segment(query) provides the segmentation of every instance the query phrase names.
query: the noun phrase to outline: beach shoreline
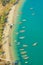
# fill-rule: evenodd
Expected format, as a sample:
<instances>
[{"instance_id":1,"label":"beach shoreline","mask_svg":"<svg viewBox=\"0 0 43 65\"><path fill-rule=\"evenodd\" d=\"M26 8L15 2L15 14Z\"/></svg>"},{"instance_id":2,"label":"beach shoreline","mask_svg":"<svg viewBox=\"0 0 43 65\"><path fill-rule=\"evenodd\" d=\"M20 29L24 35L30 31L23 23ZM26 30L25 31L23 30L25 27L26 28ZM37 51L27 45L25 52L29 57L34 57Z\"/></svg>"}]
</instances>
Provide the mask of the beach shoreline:
<instances>
[{"instance_id":1,"label":"beach shoreline","mask_svg":"<svg viewBox=\"0 0 43 65\"><path fill-rule=\"evenodd\" d=\"M17 17L17 14L18 14L18 10L23 2L23 0L22 1L19 1L19 3L18 4L14 5L11 7L11 11L9 12L8 19L7 19L7 22L5 26L5 28L3 32L4 35L4 39L2 40L2 44L4 44L3 46L3 49L5 51L5 58L8 61L12 62L12 61L15 61L17 58L15 56L13 56L14 58L12 58L12 56L9 55L12 55L14 53L11 50L13 49L11 49L11 46L8 45L11 44L11 40L12 38L11 37L12 37L12 31L13 31L13 29L10 29L10 25L13 25L15 23L14 18L16 20ZM9 47L10 47L10 50ZM6 40L7 39L7 40ZM5 43L5 44L4 43ZM11 51L11 52L10 51ZM11 54L12 53L12 54Z\"/></svg>"},{"instance_id":2,"label":"beach shoreline","mask_svg":"<svg viewBox=\"0 0 43 65\"><path fill-rule=\"evenodd\" d=\"M16 20L17 20L19 16L18 17L19 13L19 9L21 9L23 4L24 4L24 2L25 0L24 1L22 0L18 2L20 3L18 4L17 5L17 6L15 10L14 21L14 25L12 29L12 34L14 30L15 23L16 25ZM20 59L18 57L17 58L15 54L14 59L15 61ZM11 39L12 37L11 41L13 44L13 37L12 39L13 34L11 36ZM17 51L16 49L14 53L18 54L17 53ZM20 12L20 14L21 14L21 13ZM15 44L15 46L16 46L16 45Z\"/></svg>"},{"instance_id":3,"label":"beach shoreline","mask_svg":"<svg viewBox=\"0 0 43 65\"><path fill-rule=\"evenodd\" d=\"M11 49L9 45L10 45L11 41L10 40L11 33L10 33L11 32L10 25L12 25L13 23L14 12L17 5L17 4L12 7L11 7L11 11L9 12L8 19L7 19L7 23L5 25L3 33L4 35L3 36L5 37L2 39L3 49L5 53L4 55L5 56L5 62L7 62L8 61L11 62L12 60L11 60L12 59L10 55L12 55L10 54ZM3 61L4 59L2 58ZM10 31L10 32L9 31Z\"/></svg>"}]
</instances>

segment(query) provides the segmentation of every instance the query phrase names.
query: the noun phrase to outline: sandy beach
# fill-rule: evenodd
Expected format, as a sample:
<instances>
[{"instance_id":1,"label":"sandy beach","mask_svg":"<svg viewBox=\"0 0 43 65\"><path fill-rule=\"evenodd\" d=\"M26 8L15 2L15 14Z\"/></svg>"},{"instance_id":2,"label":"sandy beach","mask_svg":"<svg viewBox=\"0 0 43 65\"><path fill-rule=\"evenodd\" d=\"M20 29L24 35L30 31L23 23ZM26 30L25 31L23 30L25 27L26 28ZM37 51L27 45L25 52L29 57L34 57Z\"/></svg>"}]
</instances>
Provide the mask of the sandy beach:
<instances>
[{"instance_id":1,"label":"sandy beach","mask_svg":"<svg viewBox=\"0 0 43 65\"><path fill-rule=\"evenodd\" d=\"M7 22L4 28L3 34L3 38L4 37L2 41L3 47L3 49L5 53L4 56L5 54L5 60L6 62L9 61L12 63L16 58L13 56L12 57L13 53L11 45L11 38L12 40L11 36L12 32L12 28L10 28L11 24L13 27L13 23L15 23L14 19L15 20L16 20L18 12L17 12L21 5L22 2L23 4L23 0L21 1L19 1L19 3L15 5L12 6L8 16ZM14 58L13 59L13 57L14 57ZM3 58L3 60L4 60L4 59Z\"/></svg>"},{"instance_id":2,"label":"sandy beach","mask_svg":"<svg viewBox=\"0 0 43 65\"><path fill-rule=\"evenodd\" d=\"M15 6L11 7L11 11L9 13L6 25L5 25L3 33L3 37L4 37L2 41L2 44L4 44L3 47L3 49L5 53L4 56L5 54L5 60L6 62L9 61L11 62L12 57L11 54L12 53L10 45L11 41L9 40L11 40L10 35L11 37L11 31L10 26L14 24L12 23L15 21L13 21L15 10L15 9L17 5L13 5ZM3 58L2 60L4 60ZM10 53L10 51L11 51L11 52Z\"/></svg>"}]
</instances>

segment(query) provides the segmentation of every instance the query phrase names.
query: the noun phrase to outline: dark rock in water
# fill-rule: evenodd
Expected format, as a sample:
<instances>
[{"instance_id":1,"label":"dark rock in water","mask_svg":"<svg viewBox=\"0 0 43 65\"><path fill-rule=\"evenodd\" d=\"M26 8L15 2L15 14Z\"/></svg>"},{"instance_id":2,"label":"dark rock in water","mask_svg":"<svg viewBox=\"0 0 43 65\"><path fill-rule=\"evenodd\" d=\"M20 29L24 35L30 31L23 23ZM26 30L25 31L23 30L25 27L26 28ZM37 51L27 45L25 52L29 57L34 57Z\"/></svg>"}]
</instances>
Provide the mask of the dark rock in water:
<instances>
[{"instance_id":1,"label":"dark rock in water","mask_svg":"<svg viewBox=\"0 0 43 65\"><path fill-rule=\"evenodd\" d=\"M14 61L12 65L19 65L19 62L17 60L15 63Z\"/></svg>"},{"instance_id":2,"label":"dark rock in water","mask_svg":"<svg viewBox=\"0 0 43 65\"><path fill-rule=\"evenodd\" d=\"M18 63L15 63L15 65L18 65Z\"/></svg>"}]
</instances>

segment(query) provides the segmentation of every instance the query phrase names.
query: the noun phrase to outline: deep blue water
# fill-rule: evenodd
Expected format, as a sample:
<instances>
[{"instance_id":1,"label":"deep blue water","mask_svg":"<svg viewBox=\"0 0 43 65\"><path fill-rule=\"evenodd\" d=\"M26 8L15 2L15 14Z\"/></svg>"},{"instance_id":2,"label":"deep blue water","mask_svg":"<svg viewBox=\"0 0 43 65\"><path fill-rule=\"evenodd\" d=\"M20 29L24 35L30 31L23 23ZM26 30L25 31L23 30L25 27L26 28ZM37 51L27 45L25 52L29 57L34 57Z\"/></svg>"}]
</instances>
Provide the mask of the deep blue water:
<instances>
[{"instance_id":1,"label":"deep blue water","mask_svg":"<svg viewBox=\"0 0 43 65\"><path fill-rule=\"evenodd\" d=\"M18 53L18 57L19 57L21 64L21 65L43 65L43 0L26 0L26 2L24 3L24 6L22 7L22 10L19 11L19 13L22 12L22 14L19 14L20 16L19 15L16 22L18 22L14 26L16 26L13 33L13 35L16 35L13 37L13 40L16 40L17 42L14 43L17 45L18 52L17 52ZM23 56L28 55L26 57L29 57L27 59L23 58ZM27 53L21 54L21 52L24 52L25 51ZM24 32L20 32L21 30L24 30ZM27 47L25 47L25 45L27 45ZM24 49L24 50L20 50L20 49ZM16 34L17 32L18 34ZM25 37L23 38L23 37ZM21 23L20 22L21 22ZM20 24L19 23L20 23ZM21 39L22 38L22 39ZM24 45L24 46L23 45Z\"/></svg>"}]
</instances>

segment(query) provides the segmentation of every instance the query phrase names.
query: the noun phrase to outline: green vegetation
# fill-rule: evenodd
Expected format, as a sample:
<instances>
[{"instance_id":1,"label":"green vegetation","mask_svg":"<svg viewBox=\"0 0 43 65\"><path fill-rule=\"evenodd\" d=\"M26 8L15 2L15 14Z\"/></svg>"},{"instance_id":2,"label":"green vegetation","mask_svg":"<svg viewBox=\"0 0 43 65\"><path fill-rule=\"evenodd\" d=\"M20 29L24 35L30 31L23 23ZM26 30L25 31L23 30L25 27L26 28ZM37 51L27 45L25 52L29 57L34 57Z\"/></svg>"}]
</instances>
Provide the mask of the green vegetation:
<instances>
[{"instance_id":1,"label":"green vegetation","mask_svg":"<svg viewBox=\"0 0 43 65\"><path fill-rule=\"evenodd\" d=\"M6 22L7 22L7 17L9 16L7 16L9 13L11 7L15 2L17 0L0 0L0 55L4 53L2 46L2 39L4 27ZM5 56L1 56L4 58L5 58Z\"/></svg>"},{"instance_id":2,"label":"green vegetation","mask_svg":"<svg viewBox=\"0 0 43 65\"><path fill-rule=\"evenodd\" d=\"M10 7L14 4L14 2L16 2L16 0L0 0L1 4L0 5L5 7L2 8L3 10L2 10L3 12L1 12L1 10L0 11L1 13L0 13L0 44L2 40L3 30L4 30L4 27L7 20L7 16L9 14ZM2 4L2 5L1 5Z\"/></svg>"},{"instance_id":3,"label":"green vegetation","mask_svg":"<svg viewBox=\"0 0 43 65\"><path fill-rule=\"evenodd\" d=\"M14 0L1 0L3 6L7 6L5 5L9 3L14 3L16 1Z\"/></svg>"},{"instance_id":4,"label":"green vegetation","mask_svg":"<svg viewBox=\"0 0 43 65\"><path fill-rule=\"evenodd\" d=\"M9 0L1 0L3 6L4 6L11 1Z\"/></svg>"},{"instance_id":5,"label":"green vegetation","mask_svg":"<svg viewBox=\"0 0 43 65\"><path fill-rule=\"evenodd\" d=\"M2 38L3 31L5 20L5 14L1 15L3 16L0 16L1 17L0 20L0 42Z\"/></svg>"}]
</instances>

